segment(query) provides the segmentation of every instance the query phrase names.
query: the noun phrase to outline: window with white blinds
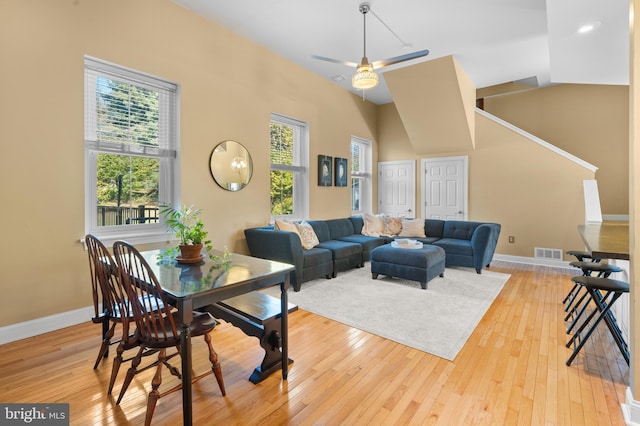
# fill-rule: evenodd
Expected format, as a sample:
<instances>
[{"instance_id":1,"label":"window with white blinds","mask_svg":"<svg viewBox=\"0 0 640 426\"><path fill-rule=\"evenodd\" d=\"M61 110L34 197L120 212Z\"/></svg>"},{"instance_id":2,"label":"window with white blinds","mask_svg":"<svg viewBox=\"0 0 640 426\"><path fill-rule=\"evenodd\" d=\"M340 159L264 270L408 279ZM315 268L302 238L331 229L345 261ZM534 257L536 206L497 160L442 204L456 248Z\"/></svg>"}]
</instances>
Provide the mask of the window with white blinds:
<instances>
[{"instance_id":1,"label":"window with white blinds","mask_svg":"<svg viewBox=\"0 0 640 426\"><path fill-rule=\"evenodd\" d=\"M308 174L308 133L306 123L276 114L272 114L270 126L270 185L271 219L281 218L302 219L307 218L308 206L308 200L307 196L309 183Z\"/></svg>"},{"instance_id":2,"label":"window with white blinds","mask_svg":"<svg viewBox=\"0 0 640 426\"><path fill-rule=\"evenodd\" d=\"M168 202L175 203L178 198L178 139L177 134L178 112L177 104L178 94L177 85L155 77L93 58L85 57L85 193L86 231L108 241L123 238L133 242L152 242L167 238L166 229L160 217L158 209L160 203Z\"/></svg>"},{"instance_id":3,"label":"window with white blinds","mask_svg":"<svg viewBox=\"0 0 640 426\"><path fill-rule=\"evenodd\" d=\"M357 214L370 213L372 210L372 172L371 146L368 141L356 137L352 137L351 146L351 185L352 199L351 204L352 214Z\"/></svg>"}]
</instances>

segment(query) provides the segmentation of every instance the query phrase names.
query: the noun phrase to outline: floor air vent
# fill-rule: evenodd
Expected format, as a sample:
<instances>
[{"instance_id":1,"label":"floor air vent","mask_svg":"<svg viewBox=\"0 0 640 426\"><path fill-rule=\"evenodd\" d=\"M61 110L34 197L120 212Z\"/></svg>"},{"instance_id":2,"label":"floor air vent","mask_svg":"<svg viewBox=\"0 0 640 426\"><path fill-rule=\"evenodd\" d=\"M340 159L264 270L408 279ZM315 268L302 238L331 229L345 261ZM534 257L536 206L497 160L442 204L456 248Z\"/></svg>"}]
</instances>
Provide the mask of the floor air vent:
<instances>
[{"instance_id":1,"label":"floor air vent","mask_svg":"<svg viewBox=\"0 0 640 426\"><path fill-rule=\"evenodd\" d=\"M535 247L535 252L534 257L537 258L556 260L562 261L562 250L560 249L543 248Z\"/></svg>"}]
</instances>

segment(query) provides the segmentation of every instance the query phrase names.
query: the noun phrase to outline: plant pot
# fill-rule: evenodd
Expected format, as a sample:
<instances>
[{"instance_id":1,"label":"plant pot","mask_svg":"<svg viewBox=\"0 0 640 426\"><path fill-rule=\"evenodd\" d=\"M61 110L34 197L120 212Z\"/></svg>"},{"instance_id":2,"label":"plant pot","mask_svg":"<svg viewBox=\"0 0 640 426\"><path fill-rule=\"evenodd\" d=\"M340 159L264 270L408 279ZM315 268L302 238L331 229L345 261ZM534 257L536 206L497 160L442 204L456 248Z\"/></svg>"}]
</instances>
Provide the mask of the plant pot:
<instances>
[{"instance_id":1,"label":"plant pot","mask_svg":"<svg viewBox=\"0 0 640 426\"><path fill-rule=\"evenodd\" d=\"M188 262L189 261L198 260L202 260L201 250L204 244L196 244L192 245L178 245L181 252L181 255L178 261Z\"/></svg>"}]
</instances>

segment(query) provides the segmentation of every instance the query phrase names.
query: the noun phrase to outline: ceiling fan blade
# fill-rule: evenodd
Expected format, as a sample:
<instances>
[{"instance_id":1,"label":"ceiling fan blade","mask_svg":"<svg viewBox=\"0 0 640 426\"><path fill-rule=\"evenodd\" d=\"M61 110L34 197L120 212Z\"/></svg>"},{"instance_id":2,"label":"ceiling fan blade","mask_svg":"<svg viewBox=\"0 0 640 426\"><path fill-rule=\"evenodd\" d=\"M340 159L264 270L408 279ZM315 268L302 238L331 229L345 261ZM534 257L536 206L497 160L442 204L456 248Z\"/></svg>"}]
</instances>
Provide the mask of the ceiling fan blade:
<instances>
[{"instance_id":1,"label":"ceiling fan blade","mask_svg":"<svg viewBox=\"0 0 640 426\"><path fill-rule=\"evenodd\" d=\"M334 63L345 65L350 67L357 68L359 64L352 62L339 60L325 57L322 56L312 55L312 58L315 59L329 62Z\"/></svg>"},{"instance_id":2,"label":"ceiling fan blade","mask_svg":"<svg viewBox=\"0 0 640 426\"><path fill-rule=\"evenodd\" d=\"M376 69L391 65L405 61L429 55L429 50L422 50L416 52L410 53L403 55L387 59L381 60L376 61L372 63L373 68Z\"/></svg>"}]
</instances>

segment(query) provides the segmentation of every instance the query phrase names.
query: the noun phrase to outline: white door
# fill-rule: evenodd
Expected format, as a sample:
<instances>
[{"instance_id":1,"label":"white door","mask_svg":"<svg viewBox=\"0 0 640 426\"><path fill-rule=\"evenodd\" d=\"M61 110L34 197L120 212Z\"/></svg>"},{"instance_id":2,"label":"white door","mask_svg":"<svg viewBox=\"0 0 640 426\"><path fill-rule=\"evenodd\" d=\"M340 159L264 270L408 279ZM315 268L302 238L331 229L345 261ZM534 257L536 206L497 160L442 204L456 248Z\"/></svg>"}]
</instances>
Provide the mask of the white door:
<instances>
[{"instance_id":1,"label":"white door","mask_svg":"<svg viewBox=\"0 0 640 426\"><path fill-rule=\"evenodd\" d=\"M390 161L390 162L378 162L378 213L382 213L395 216L404 217L416 217L415 208L415 161Z\"/></svg>"},{"instance_id":2,"label":"white door","mask_svg":"<svg viewBox=\"0 0 640 426\"><path fill-rule=\"evenodd\" d=\"M466 156L458 157L431 158L422 160L423 178L423 216L426 218L448 220L468 220L467 204L468 196L467 189L468 161Z\"/></svg>"}]
</instances>

